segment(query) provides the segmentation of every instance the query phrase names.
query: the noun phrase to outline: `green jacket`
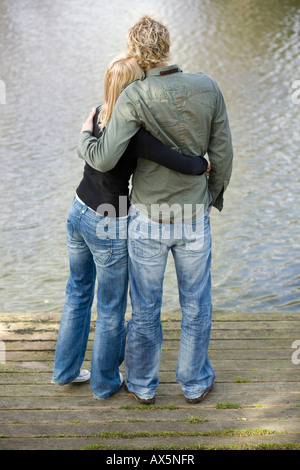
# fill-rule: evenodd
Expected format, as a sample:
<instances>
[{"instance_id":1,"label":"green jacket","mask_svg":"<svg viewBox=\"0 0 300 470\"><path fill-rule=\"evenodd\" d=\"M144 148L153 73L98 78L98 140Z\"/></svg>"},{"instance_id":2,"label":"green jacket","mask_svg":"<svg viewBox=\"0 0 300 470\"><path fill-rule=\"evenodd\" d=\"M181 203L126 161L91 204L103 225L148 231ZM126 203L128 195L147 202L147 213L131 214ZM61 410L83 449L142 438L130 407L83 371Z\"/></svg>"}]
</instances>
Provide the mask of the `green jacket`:
<instances>
[{"instance_id":1,"label":"green jacket","mask_svg":"<svg viewBox=\"0 0 300 470\"><path fill-rule=\"evenodd\" d=\"M160 165L144 159L139 159L132 181L131 201L135 205L142 205L147 208L149 217L151 204L179 205L183 208L185 204L193 205L193 215L197 204L203 205L204 212L210 204L221 211L223 207L223 194L231 177L233 153L231 135L225 103L218 85L206 75L201 73L185 73L176 65L152 68L146 72L145 80L136 80L124 88L116 104L111 118L100 140L95 139L88 130L80 134L78 146L78 155L94 168L102 172L106 172L114 167L124 152L131 138L141 126L145 128L168 146L187 155L208 155L211 167L211 171L209 179L205 174L198 176L183 175Z\"/></svg>"}]
</instances>

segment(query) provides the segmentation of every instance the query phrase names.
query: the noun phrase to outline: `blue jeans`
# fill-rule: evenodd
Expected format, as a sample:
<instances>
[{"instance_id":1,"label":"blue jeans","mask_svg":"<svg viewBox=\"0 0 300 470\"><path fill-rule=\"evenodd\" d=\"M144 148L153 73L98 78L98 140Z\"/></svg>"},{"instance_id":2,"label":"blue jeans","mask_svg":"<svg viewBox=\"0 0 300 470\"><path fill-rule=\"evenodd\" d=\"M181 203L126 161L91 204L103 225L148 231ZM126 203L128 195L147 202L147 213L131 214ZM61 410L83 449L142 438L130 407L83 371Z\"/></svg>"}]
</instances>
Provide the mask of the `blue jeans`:
<instances>
[{"instance_id":1,"label":"blue jeans","mask_svg":"<svg viewBox=\"0 0 300 470\"><path fill-rule=\"evenodd\" d=\"M91 375L90 384L95 398L107 398L117 392L120 386L119 366L123 362L126 337L126 326L125 315L127 303L128 273L127 228L128 218L114 219L100 216L74 198L67 220L67 242L69 253L70 273L66 288L66 296L57 341L54 365L53 382L62 385L72 382L79 374L85 355L90 328L91 310L94 297L95 283L97 279L97 315L94 336L91 365Z\"/></svg>"},{"instance_id":2,"label":"blue jeans","mask_svg":"<svg viewBox=\"0 0 300 470\"><path fill-rule=\"evenodd\" d=\"M132 207L130 214L128 236L130 292L132 305L132 316L128 324L125 357L126 385L129 390L142 398L153 398L159 382L159 365L163 338L160 317L162 300L163 280L169 250L172 251L176 269L179 293L179 299L182 312L181 336L176 373L176 378L187 398L198 398L208 386L212 385L215 376L207 354L210 336L212 311L210 266L211 262L211 239L209 213L197 221L180 224L168 224L152 222Z\"/></svg>"}]
</instances>

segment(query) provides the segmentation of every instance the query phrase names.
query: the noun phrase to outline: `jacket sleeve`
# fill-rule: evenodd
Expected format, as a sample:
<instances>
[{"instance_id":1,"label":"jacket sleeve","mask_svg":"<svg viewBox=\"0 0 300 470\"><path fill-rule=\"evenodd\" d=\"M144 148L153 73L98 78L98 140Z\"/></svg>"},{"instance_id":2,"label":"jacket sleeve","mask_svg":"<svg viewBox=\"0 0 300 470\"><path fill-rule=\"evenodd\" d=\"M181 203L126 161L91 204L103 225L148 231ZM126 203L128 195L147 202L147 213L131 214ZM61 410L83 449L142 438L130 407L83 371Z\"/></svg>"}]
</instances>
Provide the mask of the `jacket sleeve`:
<instances>
[{"instance_id":1,"label":"jacket sleeve","mask_svg":"<svg viewBox=\"0 0 300 470\"><path fill-rule=\"evenodd\" d=\"M142 128L139 129L139 130L131 140L130 146L127 150L132 150L132 152L137 158L141 158L149 160L164 166L180 173L190 175L201 175L206 171L208 163L204 157L200 156L188 156L174 150L169 147L156 138L149 132Z\"/></svg>"},{"instance_id":2,"label":"jacket sleeve","mask_svg":"<svg viewBox=\"0 0 300 470\"><path fill-rule=\"evenodd\" d=\"M140 123L133 103L128 98L126 94L122 92L116 104L110 120L99 139L95 138L90 131L85 131L80 133L77 149L78 156L83 159L93 168L101 172L106 172L115 167L128 145L132 136L135 135L140 127Z\"/></svg>"},{"instance_id":3,"label":"jacket sleeve","mask_svg":"<svg viewBox=\"0 0 300 470\"><path fill-rule=\"evenodd\" d=\"M225 102L222 93L217 86L217 94L216 105L211 127L209 144L207 152L209 157L211 168L208 184L209 189L212 196L212 205L221 211L223 207L223 196L231 178L233 157L233 151L231 133Z\"/></svg>"}]
</instances>

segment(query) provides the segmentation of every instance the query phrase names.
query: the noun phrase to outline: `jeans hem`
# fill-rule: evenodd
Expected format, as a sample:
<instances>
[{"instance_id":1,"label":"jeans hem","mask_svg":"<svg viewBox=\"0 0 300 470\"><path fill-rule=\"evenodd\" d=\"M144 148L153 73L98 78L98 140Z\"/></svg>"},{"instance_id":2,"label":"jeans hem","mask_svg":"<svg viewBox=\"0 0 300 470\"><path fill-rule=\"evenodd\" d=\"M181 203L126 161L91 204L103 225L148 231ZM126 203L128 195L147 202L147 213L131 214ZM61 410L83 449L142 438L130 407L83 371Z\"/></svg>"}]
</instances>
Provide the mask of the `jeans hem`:
<instances>
[{"instance_id":1,"label":"jeans hem","mask_svg":"<svg viewBox=\"0 0 300 470\"><path fill-rule=\"evenodd\" d=\"M69 383L60 383L56 381L53 379L51 379L51 384L53 384L61 386L67 385Z\"/></svg>"},{"instance_id":2,"label":"jeans hem","mask_svg":"<svg viewBox=\"0 0 300 470\"><path fill-rule=\"evenodd\" d=\"M93 394L93 397L98 400L104 400L110 398L112 395L107 396L103 397L95 396L97 395Z\"/></svg>"},{"instance_id":3,"label":"jeans hem","mask_svg":"<svg viewBox=\"0 0 300 470\"><path fill-rule=\"evenodd\" d=\"M76 373L74 377L69 380L65 382L61 382L61 383L55 380L53 376L50 383L54 383L54 384L62 386L70 384L77 378L80 373L80 369L79 368L79 372Z\"/></svg>"},{"instance_id":4,"label":"jeans hem","mask_svg":"<svg viewBox=\"0 0 300 470\"><path fill-rule=\"evenodd\" d=\"M120 390L121 386L114 392L112 392L103 396L98 396L94 393L93 392L93 396L95 399L102 400L108 399L110 398L114 395Z\"/></svg>"},{"instance_id":5,"label":"jeans hem","mask_svg":"<svg viewBox=\"0 0 300 470\"><path fill-rule=\"evenodd\" d=\"M73 379L70 381L65 382L61 383L53 379L52 378L51 383L56 385L63 386L70 384L75 379Z\"/></svg>"},{"instance_id":6,"label":"jeans hem","mask_svg":"<svg viewBox=\"0 0 300 470\"><path fill-rule=\"evenodd\" d=\"M138 397L140 399L147 400L151 399L155 397L155 392L150 396L146 396L142 394L140 394L132 390L128 387L128 384L125 380L125 387L129 393L131 393Z\"/></svg>"},{"instance_id":7,"label":"jeans hem","mask_svg":"<svg viewBox=\"0 0 300 470\"><path fill-rule=\"evenodd\" d=\"M214 383L214 380L213 382L205 387L199 392L193 393L192 396L190 396L186 393L184 391L184 397L190 399L195 399L201 396L207 388L211 387Z\"/></svg>"}]
</instances>

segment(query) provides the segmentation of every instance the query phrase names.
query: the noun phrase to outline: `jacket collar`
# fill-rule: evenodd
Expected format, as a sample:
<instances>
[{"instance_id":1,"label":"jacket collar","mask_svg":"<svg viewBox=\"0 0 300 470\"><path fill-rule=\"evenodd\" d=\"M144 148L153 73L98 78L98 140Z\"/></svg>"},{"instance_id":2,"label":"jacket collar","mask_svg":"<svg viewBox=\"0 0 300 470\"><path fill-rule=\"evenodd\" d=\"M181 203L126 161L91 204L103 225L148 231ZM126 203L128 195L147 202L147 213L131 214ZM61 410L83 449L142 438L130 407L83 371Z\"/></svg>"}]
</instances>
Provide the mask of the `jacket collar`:
<instances>
[{"instance_id":1,"label":"jacket collar","mask_svg":"<svg viewBox=\"0 0 300 470\"><path fill-rule=\"evenodd\" d=\"M182 72L182 70L177 64L173 64L173 65L159 67L155 67L145 72L146 78L152 76L158 76L162 75L162 76L175 73Z\"/></svg>"}]
</instances>

